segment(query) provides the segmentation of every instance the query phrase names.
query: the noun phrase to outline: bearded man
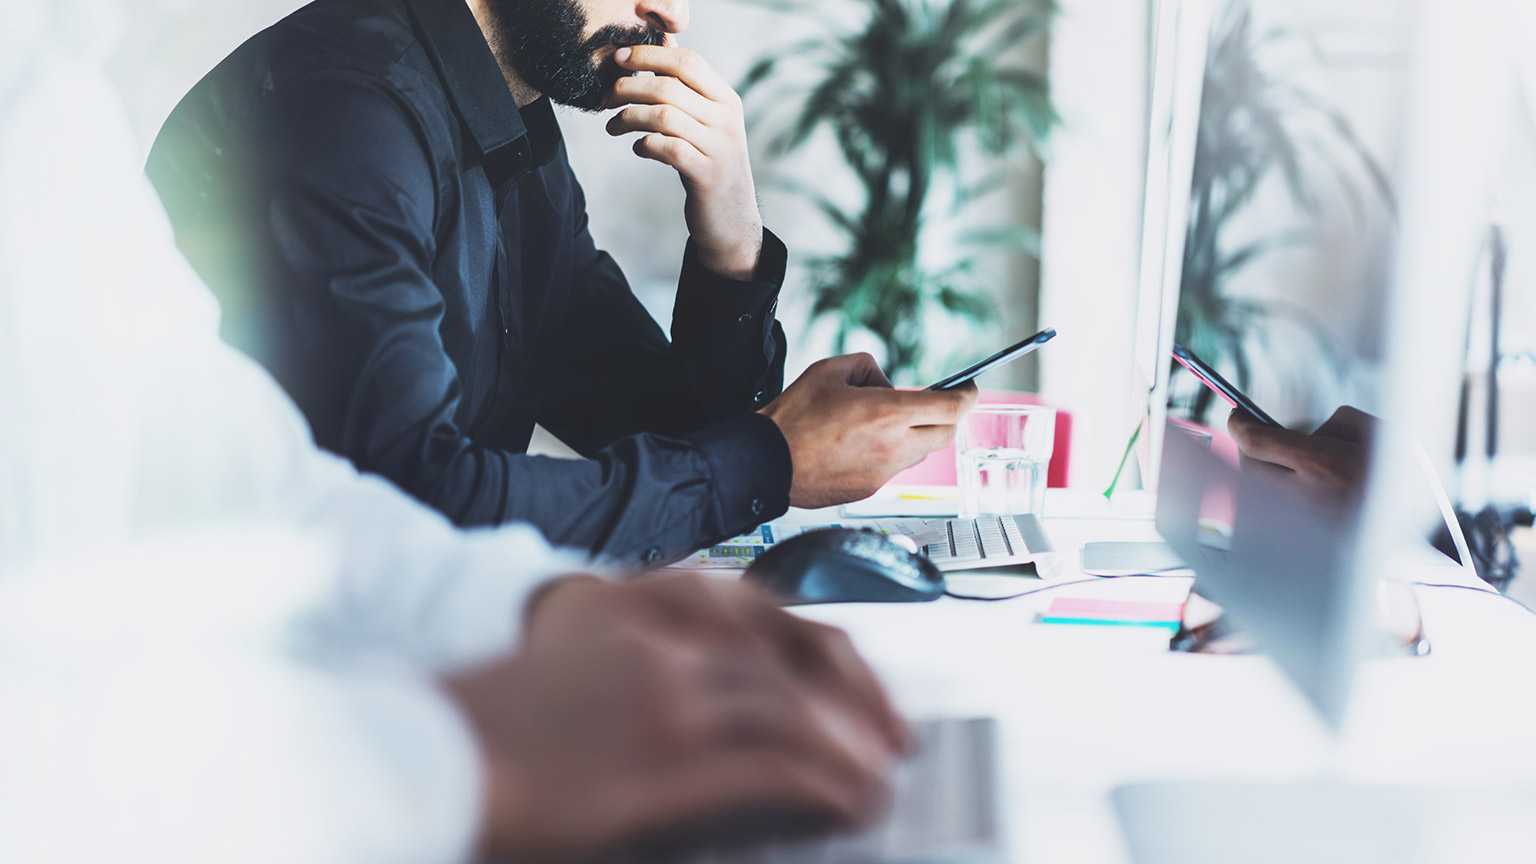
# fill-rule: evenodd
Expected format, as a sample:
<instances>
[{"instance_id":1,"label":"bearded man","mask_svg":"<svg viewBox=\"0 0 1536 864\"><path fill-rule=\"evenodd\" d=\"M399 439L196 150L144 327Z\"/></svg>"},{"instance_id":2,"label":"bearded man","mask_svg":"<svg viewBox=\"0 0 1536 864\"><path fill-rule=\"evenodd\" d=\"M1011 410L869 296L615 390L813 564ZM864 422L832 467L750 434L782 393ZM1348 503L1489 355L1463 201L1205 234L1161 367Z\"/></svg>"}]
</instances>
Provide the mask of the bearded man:
<instances>
[{"instance_id":1,"label":"bearded man","mask_svg":"<svg viewBox=\"0 0 1536 864\"><path fill-rule=\"evenodd\" d=\"M787 250L762 224L756 203L740 99L702 57L674 44L687 22L687 0L317 0L242 45L189 92L160 133L147 167L177 229L177 242L224 302L224 337L265 363L305 412L320 444L389 479L462 526L531 521L555 543L642 564L672 559L776 517L790 505L822 506L867 496L899 470L946 444L976 392L898 393L867 355L823 360L782 393L785 338L774 316ZM689 232L669 341L633 295L614 261L596 248L587 228L586 200L567 160L551 101L586 110L616 109L609 134L641 133L633 151L676 169L687 191L684 216ZM535 423L541 423L587 459L555 460L525 454Z\"/></svg>"}]
</instances>

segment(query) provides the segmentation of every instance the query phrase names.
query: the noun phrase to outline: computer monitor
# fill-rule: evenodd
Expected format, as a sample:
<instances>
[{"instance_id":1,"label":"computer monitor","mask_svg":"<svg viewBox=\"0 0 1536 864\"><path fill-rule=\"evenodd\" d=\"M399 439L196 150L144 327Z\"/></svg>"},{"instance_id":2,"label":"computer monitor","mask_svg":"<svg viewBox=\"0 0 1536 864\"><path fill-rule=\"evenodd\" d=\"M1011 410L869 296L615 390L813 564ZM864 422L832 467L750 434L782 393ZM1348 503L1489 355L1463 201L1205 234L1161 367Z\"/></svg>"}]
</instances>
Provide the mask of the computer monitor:
<instances>
[{"instance_id":1,"label":"computer monitor","mask_svg":"<svg viewBox=\"0 0 1536 864\"><path fill-rule=\"evenodd\" d=\"M1399 147L1390 172L1402 207L1381 317L1383 361L1374 396L1383 421L1362 505L1346 522L1336 523L1246 471L1240 473L1190 440L1170 433L1159 492L1159 529L1200 572L1199 590L1215 594L1337 729L1343 719L1358 662L1380 645L1372 620L1377 586L1421 524L1416 502L1426 500L1426 465L1446 470L1453 448L1470 288L1488 213L1487 188L1501 87L1496 81L1497 25L1485 0L1426 0L1401 7L1414 17L1412 63L1405 69ZM1140 864L1230 862L1520 860L1531 844L1529 832L1503 831L1502 824L1523 825L1507 794L1350 784L1335 773L1300 782L1201 781L1145 784L1116 790L1116 799L1132 860ZM1236 487L1231 544L1202 543L1199 520L1213 505L1211 490Z\"/></svg>"},{"instance_id":2,"label":"computer monitor","mask_svg":"<svg viewBox=\"0 0 1536 864\"><path fill-rule=\"evenodd\" d=\"M1356 664L1384 648L1375 621L1377 584L1437 512L1434 493L1452 455L1471 281L1489 208L1487 172L1497 134L1494 118L1508 91L1496 84L1496 60L1474 42L1453 45L1433 32L1436 15L1424 12L1441 0L1426 0L1421 7L1405 7L1388 25L1410 24L1393 32L1407 58L1389 91L1397 149L1383 156L1384 172L1400 204L1398 237L1383 251L1362 247L1359 255L1378 255L1387 278L1379 319L1383 359L1371 398L1383 421L1362 502L1345 512L1289 494L1269 471L1238 471L1181 435L1164 435L1158 529L1197 571L1197 588L1228 608L1236 624L1250 632L1259 649L1271 654L1331 724L1342 722ZM1198 528L1202 520L1229 523L1230 539L1215 550ZM1212 496L1224 502L1223 519L1211 520ZM1463 21L1480 2L1456 10ZM1431 106L1456 106L1452 117ZM1469 33L1490 33L1468 21ZM1337 262L1319 255L1323 267Z\"/></svg>"},{"instance_id":3,"label":"computer monitor","mask_svg":"<svg viewBox=\"0 0 1536 864\"><path fill-rule=\"evenodd\" d=\"M1164 444L1157 513L1157 530L1196 573L1198 591L1225 608L1231 624L1273 659L1335 729L1345 716L1357 663L1372 646L1366 635L1374 632L1367 581L1356 577L1359 513L1316 506L1274 472L1238 467L1211 452L1204 440L1180 432L1171 423Z\"/></svg>"},{"instance_id":4,"label":"computer monitor","mask_svg":"<svg viewBox=\"0 0 1536 864\"><path fill-rule=\"evenodd\" d=\"M1169 354L1172 347L1177 316L1182 259L1200 115L1201 92L1210 34L1212 0L1155 0L1150 97L1148 150L1131 394L1135 404L1131 416L1139 418L1135 456L1144 489L1156 489L1168 395Z\"/></svg>"}]
</instances>

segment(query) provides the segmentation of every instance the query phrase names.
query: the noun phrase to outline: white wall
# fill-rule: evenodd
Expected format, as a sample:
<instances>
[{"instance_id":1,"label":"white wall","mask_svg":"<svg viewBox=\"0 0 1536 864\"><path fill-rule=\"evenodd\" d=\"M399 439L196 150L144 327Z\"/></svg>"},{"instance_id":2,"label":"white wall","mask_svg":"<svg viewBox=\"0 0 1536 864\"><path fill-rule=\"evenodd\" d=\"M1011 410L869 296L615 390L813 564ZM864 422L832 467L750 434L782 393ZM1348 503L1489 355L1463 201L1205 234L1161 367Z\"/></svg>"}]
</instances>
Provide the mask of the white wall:
<instances>
[{"instance_id":1,"label":"white wall","mask_svg":"<svg viewBox=\"0 0 1536 864\"><path fill-rule=\"evenodd\" d=\"M130 12L121 23L127 29L120 49L106 67L122 94L142 152L146 154L166 116L191 86L244 40L304 4L299 0L124 0Z\"/></svg>"},{"instance_id":2,"label":"white wall","mask_svg":"<svg viewBox=\"0 0 1536 864\"><path fill-rule=\"evenodd\" d=\"M1052 39L1050 71L1056 100L1064 121L1045 175L1044 236L1040 299L1042 324L1058 328L1061 336L1041 353L1041 393L1053 403L1074 413L1074 437L1071 467L1073 485L1101 489L1108 485L1136 420L1135 403L1130 394L1147 140L1150 13L1145 0L1060 0L1061 13Z\"/></svg>"}]
</instances>

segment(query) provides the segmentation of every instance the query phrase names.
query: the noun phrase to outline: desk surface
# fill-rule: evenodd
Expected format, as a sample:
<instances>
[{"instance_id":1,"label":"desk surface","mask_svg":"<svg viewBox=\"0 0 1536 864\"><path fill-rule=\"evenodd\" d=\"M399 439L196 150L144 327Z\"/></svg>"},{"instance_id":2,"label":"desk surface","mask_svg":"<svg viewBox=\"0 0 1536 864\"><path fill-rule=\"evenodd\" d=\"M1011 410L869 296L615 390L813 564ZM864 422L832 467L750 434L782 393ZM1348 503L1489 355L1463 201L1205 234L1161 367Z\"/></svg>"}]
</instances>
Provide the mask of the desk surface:
<instances>
[{"instance_id":1,"label":"desk surface","mask_svg":"<svg viewBox=\"0 0 1536 864\"><path fill-rule=\"evenodd\" d=\"M847 629L910 717L986 714L998 718L1003 732L1005 799L1012 861L1120 864L1129 860L1108 794L1116 786L1130 782L1188 780L1299 780L1328 773L1362 781L1511 787L1536 785L1536 749L1528 746L1536 723L1536 690L1527 681L1536 665L1536 617L1507 600L1467 590L1416 588L1431 652L1428 657L1375 659L1362 669L1342 734L1335 740L1290 681L1264 656L1219 657L1170 653L1129 628L1065 628L1033 623L1052 593L991 604L945 599L929 604L798 607L800 614ZM1112 511L1079 492L1051 490L1047 527L1062 556L1050 579L1081 578L1077 552L1085 541L1155 539L1146 502L1133 502L1126 512ZM1063 589L1080 596L1139 599L1149 590L1187 590L1189 579L1115 580ZM1448 562L1416 557L1392 566L1394 577L1422 581L1480 585ZM824 520L824 512L790 517Z\"/></svg>"}]
</instances>

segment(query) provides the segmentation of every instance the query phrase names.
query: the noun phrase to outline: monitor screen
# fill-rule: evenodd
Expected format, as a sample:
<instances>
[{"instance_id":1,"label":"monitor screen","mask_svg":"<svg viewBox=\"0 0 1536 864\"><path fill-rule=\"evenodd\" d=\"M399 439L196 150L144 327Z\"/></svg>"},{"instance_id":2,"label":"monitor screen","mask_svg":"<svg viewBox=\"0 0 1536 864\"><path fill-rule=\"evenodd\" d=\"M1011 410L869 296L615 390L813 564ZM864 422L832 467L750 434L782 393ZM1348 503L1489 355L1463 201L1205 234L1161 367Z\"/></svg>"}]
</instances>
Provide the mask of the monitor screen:
<instances>
[{"instance_id":1,"label":"monitor screen","mask_svg":"<svg viewBox=\"0 0 1536 864\"><path fill-rule=\"evenodd\" d=\"M1374 629L1374 592L1393 554L1413 539L1404 529L1409 501L1430 501L1429 473L1402 455L1408 444L1371 448L1377 441L1410 442L1419 428L1453 423L1467 336L1467 292L1476 264L1477 172L1465 145L1487 126L1435 112L1433 105L1472 104L1466 67L1444 68L1455 48L1421 30L1421 5L1372 0L1343 6L1326 0L1210 0L1192 158L1180 215L1166 223L1162 279L1143 288L1160 299L1158 356L1138 357L1148 377L1167 377L1166 390L1151 389L1168 413L1160 445L1158 529L1198 571L1197 589L1223 604L1260 650L1270 653L1332 723L1341 722L1356 661L1384 645ZM1346 495L1318 488L1301 469L1234 459L1224 401L1166 357L1172 341L1187 346L1274 418L1295 432L1310 433L1341 406L1351 405L1385 418L1363 436L1357 475Z\"/></svg>"},{"instance_id":2,"label":"monitor screen","mask_svg":"<svg viewBox=\"0 0 1536 864\"><path fill-rule=\"evenodd\" d=\"M1144 488L1156 489L1169 377L1167 358L1173 339L1184 231L1169 228L1186 224L1189 196L1182 191L1190 188L1199 122L1200 96L1209 41L1211 0L1158 0L1154 5L1147 169L1134 340L1131 397L1135 402L1131 416L1138 418L1131 450Z\"/></svg>"},{"instance_id":3,"label":"monitor screen","mask_svg":"<svg viewBox=\"0 0 1536 864\"><path fill-rule=\"evenodd\" d=\"M1382 316L1400 221L1400 190L1394 178L1402 138L1413 4L1373 0L1342 5L1328 0L1211 0L1194 151L1178 240L1166 244L1180 254L1165 283L1177 286L1171 335L1283 424L1310 432L1343 403L1373 411L1384 357ZM1173 368L1167 390L1170 415L1222 431L1228 411L1219 397L1182 369Z\"/></svg>"}]
</instances>

